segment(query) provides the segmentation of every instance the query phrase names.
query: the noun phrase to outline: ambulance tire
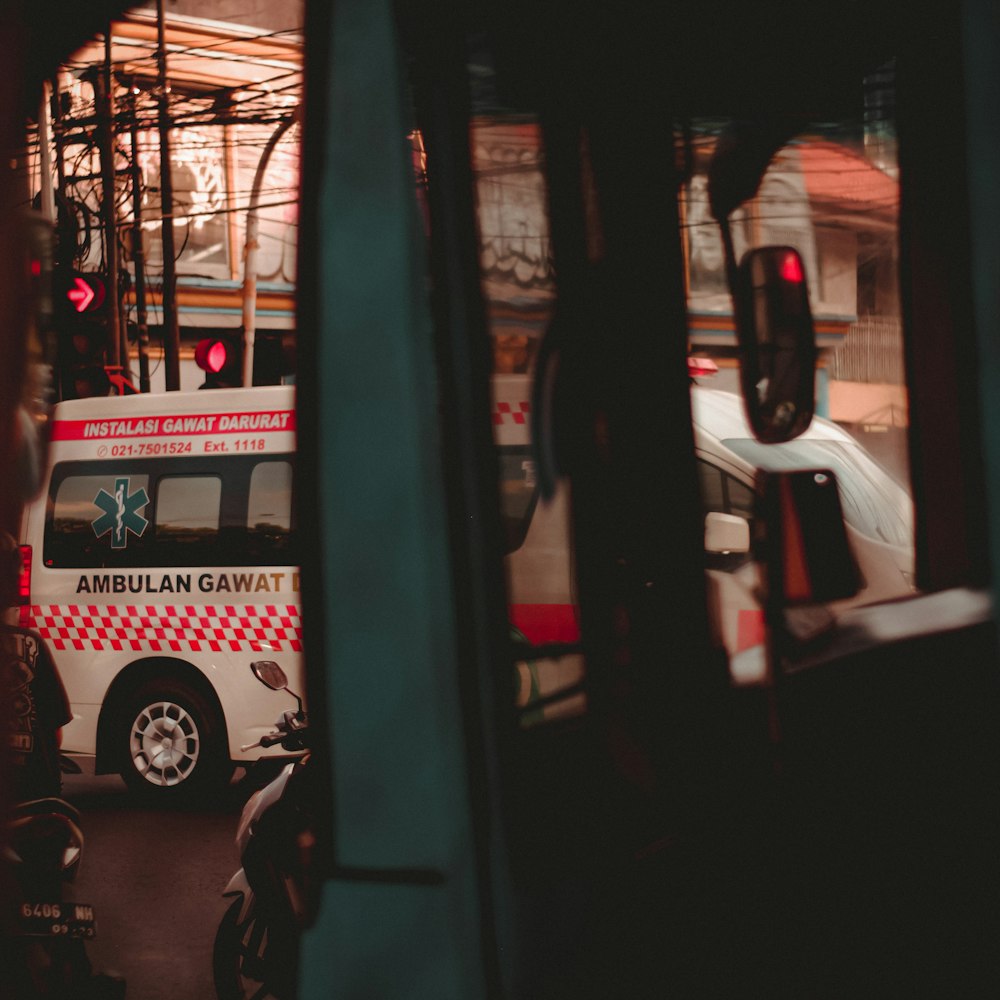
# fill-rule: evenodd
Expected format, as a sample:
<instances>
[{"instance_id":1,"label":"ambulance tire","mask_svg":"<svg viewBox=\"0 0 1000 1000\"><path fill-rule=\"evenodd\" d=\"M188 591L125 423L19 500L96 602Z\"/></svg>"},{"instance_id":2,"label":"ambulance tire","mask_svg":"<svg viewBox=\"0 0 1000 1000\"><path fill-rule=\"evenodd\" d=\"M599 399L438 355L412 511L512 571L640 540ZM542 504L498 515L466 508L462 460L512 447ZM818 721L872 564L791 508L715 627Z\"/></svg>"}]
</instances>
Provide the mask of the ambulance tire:
<instances>
[{"instance_id":1,"label":"ambulance tire","mask_svg":"<svg viewBox=\"0 0 1000 1000\"><path fill-rule=\"evenodd\" d=\"M226 785L234 770L228 755L224 725L218 713L201 693L178 678L165 675L148 679L123 702L117 725L122 777L132 792L162 802L184 799L216 791Z\"/></svg>"}]
</instances>

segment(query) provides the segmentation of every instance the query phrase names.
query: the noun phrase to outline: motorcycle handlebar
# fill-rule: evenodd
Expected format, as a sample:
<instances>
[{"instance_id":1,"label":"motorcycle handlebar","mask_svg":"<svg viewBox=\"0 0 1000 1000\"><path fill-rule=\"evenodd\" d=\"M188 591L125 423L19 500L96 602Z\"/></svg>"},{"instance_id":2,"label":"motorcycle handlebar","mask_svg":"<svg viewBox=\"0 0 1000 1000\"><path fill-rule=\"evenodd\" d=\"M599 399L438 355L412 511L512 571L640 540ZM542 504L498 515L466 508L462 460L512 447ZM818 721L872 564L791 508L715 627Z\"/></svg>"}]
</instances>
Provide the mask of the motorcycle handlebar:
<instances>
[{"instance_id":1,"label":"motorcycle handlebar","mask_svg":"<svg viewBox=\"0 0 1000 1000\"><path fill-rule=\"evenodd\" d=\"M296 742L301 743L304 733L303 729L293 733L288 733L278 732L263 736L258 741L241 747L241 751L245 752L256 747L268 748L288 740L293 736ZM286 749L298 749L294 747L286 747Z\"/></svg>"}]
</instances>

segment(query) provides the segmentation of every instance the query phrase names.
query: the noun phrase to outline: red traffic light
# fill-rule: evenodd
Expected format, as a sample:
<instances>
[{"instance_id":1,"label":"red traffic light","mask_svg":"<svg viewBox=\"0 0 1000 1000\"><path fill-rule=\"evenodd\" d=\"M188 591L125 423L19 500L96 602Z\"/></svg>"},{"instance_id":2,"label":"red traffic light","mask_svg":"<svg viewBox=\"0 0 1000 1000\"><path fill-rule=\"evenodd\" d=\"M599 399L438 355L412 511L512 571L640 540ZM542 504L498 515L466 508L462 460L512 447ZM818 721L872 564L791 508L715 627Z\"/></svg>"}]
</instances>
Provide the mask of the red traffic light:
<instances>
[{"instance_id":1,"label":"red traffic light","mask_svg":"<svg viewBox=\"0 0 1000 1000\"><path fill-rule=\"evenodd\" d=\"M65 291L66 298L77 313L91 312L98 309L104 304L106 293L106 286L103 278L95 274L73 273L70 286Z\"/></svg>"},{"instance_id":2,"label":"red traffic light","mask_svg":"<svg viewBox=\"0 0 1000 1000\"><path fill-rule=\"evenodd\" d=\"M205 382L200 388L207 389L230 388L242 385L243 344L237 335L221 335L205 338L197 342L194 353L196 364L206 373Z\"/></svg>"},{"instance_id":3,"label":"red traffic light","mask_svg":"<svg viewBox=\"0 0 1000 1000\"><path fill-rule=\"evenodd\" d=\"M780 266L780 275L783 280L790 283L801 284L804 279L804 274L801 260L798 254L790 251L786 253L782 259Z\"/></svg>"},{"instance_id":4,"label":"red traffic light","mask_svg":"<svg viewBox=\"0 0 1000 1000\"><path fill-rule=\"evenodd\" d=\"M203 339L197 343L195 351L195 361L202 370L215 374L221 372L226 366L229 359L229 346L224 340L210 339Z\"/></svg>"}]
</instances>

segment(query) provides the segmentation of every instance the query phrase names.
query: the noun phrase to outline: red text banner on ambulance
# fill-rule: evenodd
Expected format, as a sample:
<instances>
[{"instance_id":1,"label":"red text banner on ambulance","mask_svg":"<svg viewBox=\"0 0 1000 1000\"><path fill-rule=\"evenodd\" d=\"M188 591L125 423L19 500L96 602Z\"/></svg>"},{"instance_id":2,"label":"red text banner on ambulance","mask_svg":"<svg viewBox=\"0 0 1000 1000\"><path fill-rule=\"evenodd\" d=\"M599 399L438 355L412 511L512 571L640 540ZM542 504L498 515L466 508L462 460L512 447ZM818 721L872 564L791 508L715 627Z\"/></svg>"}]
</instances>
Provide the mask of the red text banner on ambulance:
<instances>
[{"instance_id":1,"label":"red text banner on ambulance","mask_svg":"<svg viewBox=\"0 0 1000 1000\"><path fill-rule=\"evenodd\" d=\"M294 433L296 427L295 412L292 408L266 411L251 411L173 415L167 414L116 418L55 420L52 431L52 441L94 442L97 457L128 458L197 453L234 453L265 450L262 435Z\"/></svg>"},{"instance_id":2,"label":"red text banner on ambulance","mask_svg":"<svg viewBox=\"0 0 1000 1000\"><path fill-rule=\"evenodd\" d=\"M120 419L78 420L57 420L53 426L52 440L74 440L199 435L218 433L236 434L250 431L295 431L295 410L276 410L254 412L147 416Z\"/></svg>"}]
</instances>

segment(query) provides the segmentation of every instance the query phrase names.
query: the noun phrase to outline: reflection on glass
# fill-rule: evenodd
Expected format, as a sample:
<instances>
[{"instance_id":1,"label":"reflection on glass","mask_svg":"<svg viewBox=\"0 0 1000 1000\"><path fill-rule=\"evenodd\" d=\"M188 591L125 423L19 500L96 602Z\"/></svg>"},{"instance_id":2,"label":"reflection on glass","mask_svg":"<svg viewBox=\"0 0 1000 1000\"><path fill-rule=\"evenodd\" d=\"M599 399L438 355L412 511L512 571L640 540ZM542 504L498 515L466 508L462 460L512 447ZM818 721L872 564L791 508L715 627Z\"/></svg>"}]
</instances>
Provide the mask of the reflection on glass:
<instances>
[{"instance_id":1,"label":"reflection on glass","mask_svg":"<svg viewBox=\"0 0 1000 1000\"><path fill-rule=\"evenodd\" d=\"M266 524L278 530L287 531L291 529L291 507L292 467L290 462L261 462L255 466L251 475L247 522L250 529Z\"/></svg>"},{"instance_id":2,"label":"reflection on glass","mask_svg":"<svg viewBox=\"0 0 1000 1000\"><path fill-rule=\"evenodd\" d=\"M142 529L148 508L138 501L149 497L149 477L144 474L131 474L127 470L115 469L115 471L97 475L53 477L55 495L49 505L44 550L44 561L47 566L117 565L126 563L139 548L148 542L148 533L136 534L135 529ZM135 518L126 528L131 527L132 531L116 539L116 547L111 544L113 531L97 531L108 526L99 519L119 507L122 493L137 499L129 510L134 510ZM115 499L114 506L109 506L110 500L102 505L97 502L102 495Z\"/></svg>"},{"instance_id":3,"label":"reflection on glass","mask_svg":"<svg viewBox=\"0 0 1000 1000\"><path fill-rule=\"evenodd\" d=\"M173 542L195 542L218 534L222 483L219 477L178 476L161 478L157 487L156 510L156 532L159 540L169 540Z\"/></svg>"},{"instance_id":4,"label":"reflection on glass","mask_svg":"<svg viewBox=\"0 0 1000 1000\"><path fill-rule=\"evenodd\" d=\"M293 475L292 464L287 461L269 461L257 463L252 471L249 488L246 537L246 543L255 558L277 558L283 555L287 560L292 540L292 485Z\"/></svg>"}]
</instances>

